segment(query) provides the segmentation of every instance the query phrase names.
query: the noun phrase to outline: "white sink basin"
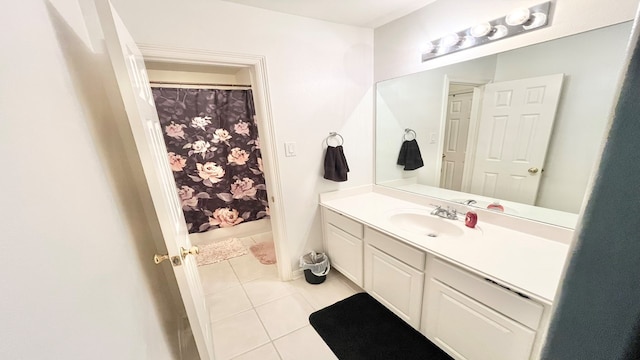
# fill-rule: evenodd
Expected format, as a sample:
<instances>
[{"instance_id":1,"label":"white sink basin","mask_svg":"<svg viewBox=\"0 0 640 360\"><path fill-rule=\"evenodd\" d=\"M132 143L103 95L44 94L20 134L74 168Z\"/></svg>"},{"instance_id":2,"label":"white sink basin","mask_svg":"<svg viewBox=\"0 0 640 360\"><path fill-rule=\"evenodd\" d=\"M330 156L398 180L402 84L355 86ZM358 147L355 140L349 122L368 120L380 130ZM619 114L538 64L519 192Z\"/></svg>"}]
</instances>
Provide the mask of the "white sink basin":
<instances>
[{"instance_id":1,"label":"white sink basin","mask_svg":"<svg viewBox=\"0 0 640 360\"><path fill-rule=\"evenodd\" d=\"M455 220L451 220L440 218L436 216L428 214L415 212L403 212L390 215L389 220L393 225L401 229L430 237L449 236L462 236L464 233L458 224L454 223Z\"/></svg>"}]
</instances>

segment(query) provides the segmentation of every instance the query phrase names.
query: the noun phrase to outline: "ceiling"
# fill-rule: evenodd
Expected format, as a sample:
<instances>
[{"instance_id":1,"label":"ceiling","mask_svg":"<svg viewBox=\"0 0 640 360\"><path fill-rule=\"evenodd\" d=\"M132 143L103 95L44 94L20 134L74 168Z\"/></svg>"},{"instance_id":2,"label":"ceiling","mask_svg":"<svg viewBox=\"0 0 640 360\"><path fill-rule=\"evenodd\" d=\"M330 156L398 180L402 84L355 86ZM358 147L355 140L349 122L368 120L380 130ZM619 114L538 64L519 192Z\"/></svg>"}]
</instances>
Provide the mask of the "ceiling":
<instances>
[{"instance_id":1,"label":"ceiling","mask_svg":"<svg viewBox=\"0 0 640 360\"><path fill-rule=\"evenodd\" d=\"M410 13L436 0L222 0L240 4L296 15L342 24L372 28L380 26Z\"/></svg>"}]
</instances>

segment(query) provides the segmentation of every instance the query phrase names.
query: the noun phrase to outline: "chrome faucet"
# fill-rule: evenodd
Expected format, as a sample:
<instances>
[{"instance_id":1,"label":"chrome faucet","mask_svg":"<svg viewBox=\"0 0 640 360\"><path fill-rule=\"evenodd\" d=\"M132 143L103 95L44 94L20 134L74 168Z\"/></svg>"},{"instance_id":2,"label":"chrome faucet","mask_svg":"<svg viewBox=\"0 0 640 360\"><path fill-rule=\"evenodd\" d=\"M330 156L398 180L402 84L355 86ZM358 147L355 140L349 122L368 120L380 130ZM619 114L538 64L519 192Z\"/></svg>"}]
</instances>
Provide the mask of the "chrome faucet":
<instances>
[{"instance_id":1,"label":"chrome faucet","mask_svg":"<svg viewBox=\"0 0 640 360\"><path fill-rule=\"evenodd\" d=\"M431 215L435 215L444 218L453 220L457 220L457 211L448 207L445 209L440 206L436 206L436 207L431 213Z\"/></svg>"}]
</instances>

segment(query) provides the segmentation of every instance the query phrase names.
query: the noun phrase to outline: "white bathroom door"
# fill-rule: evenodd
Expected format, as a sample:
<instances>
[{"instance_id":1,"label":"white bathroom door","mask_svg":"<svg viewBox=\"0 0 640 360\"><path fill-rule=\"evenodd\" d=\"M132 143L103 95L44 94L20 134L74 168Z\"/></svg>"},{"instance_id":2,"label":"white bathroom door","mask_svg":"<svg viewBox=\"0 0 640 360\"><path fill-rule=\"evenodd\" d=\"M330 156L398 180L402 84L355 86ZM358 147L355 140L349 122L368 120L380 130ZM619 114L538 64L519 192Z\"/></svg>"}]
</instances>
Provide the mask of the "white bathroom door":
<instances>
[{"instance_id":1,"label":"white bathroom door","mask_svg":"<svg viewBox=\"0 0 640 360\"><path fill-rule=\"evenodd\" d=\"M442 174L440 187L457 191L461 191L469 126L471 114L471 108L473 97L473 92L457 94L448 95L448 108L445 129L445 135L442 164Z\"/></svg>"},{"instance_id":2,"label":"white bathroom door","mask_svg":"<svg viewBox=\"0 0 640 360\"><path fill-rule=\"evenodd\" d=\"M134 41L108 0L95 0L107 47L136 146L143 168L164 241L170 257L169 264L161 264L172 266L201 360L214 360L214 353L210 322L203 291L194 256L182 253L191 248L183 212L177 196L176 187L170 167L161 129L142 56Z\"/></svg>"},{"instance_id":3,"label":"white bathroom door","mask_svg":"<svg viewBox=\"0 0 640 360\"><path fill-rule=\"evenodd\" d=\"M527 204L535 203L548 146L555 118L563 80L563 73L539 77L495 83L486 85L477 137L477 149L474 162L471 183L471 192L475 194Z\"/></svg>"}]
</instances>

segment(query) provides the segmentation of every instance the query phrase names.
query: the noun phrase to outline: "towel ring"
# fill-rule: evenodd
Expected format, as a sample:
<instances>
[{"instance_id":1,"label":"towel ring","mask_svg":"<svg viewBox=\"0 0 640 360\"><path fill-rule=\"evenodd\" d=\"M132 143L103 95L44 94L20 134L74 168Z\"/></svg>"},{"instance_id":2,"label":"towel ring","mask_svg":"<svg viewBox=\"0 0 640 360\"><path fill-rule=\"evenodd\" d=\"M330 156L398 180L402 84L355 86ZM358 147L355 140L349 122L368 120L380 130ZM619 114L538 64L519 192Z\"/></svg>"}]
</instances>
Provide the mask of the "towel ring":
<instances>
[{"instance_id":1,"label":"towel ring","mask_svg":"<svg viewBox=\"0 0 640 360\"><path fill-rule=\"evenodd\" d=\"M340 140L340 144L339 142L338 146L342 146L344 143L344 139L341 135L336 132L330 132L328 137L325 140L327 144L328 147L329 145L329 140L334 137L338 137Z\"/></svg>"},{"instance_id":2,"label":"towel ring","mask_svg":"<svg viewBox=\"0 0 640 360\"><path fill-rule=\"evenodd\" d=\"M406 128L403 136L403 140L407 141L408 140L415 140L417 136L416 132L413 130L409 128ZM412 139L408 139L407 136L411 136L412 134L413 138Z\"/></svg>"}]
</instances>

